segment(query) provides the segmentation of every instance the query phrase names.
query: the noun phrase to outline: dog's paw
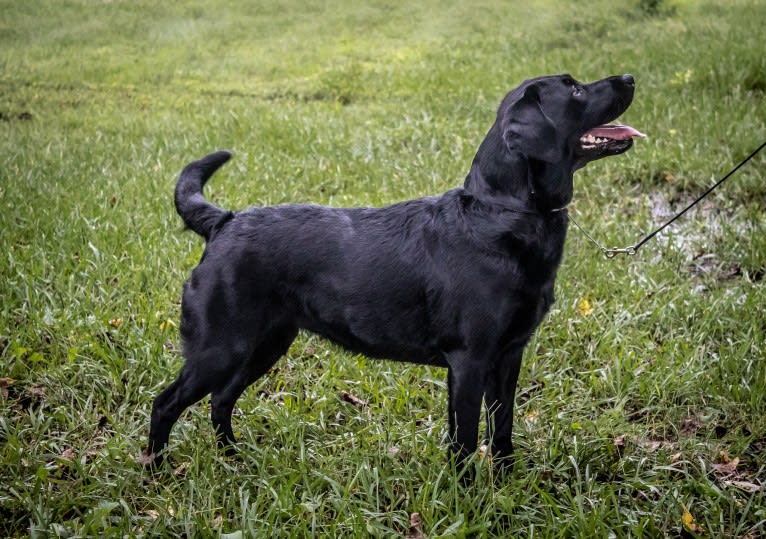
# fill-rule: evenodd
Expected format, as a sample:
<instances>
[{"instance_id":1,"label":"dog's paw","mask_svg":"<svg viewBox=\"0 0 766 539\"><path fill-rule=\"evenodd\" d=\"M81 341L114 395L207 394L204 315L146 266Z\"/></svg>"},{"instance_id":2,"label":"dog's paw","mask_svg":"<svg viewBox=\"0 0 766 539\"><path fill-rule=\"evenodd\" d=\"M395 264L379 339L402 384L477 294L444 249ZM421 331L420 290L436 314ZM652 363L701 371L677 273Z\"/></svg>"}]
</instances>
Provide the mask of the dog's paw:
<instances>
[{"instance_id":1,"label":"dog's paw","mask_svg":"<svg viewBox=\"0 0 766 539\"><path fill-rule=\"evenodd\" d=\"M144 448L140 456L135 459L136 463L146 468L157 468L162 465L163 461L163 456L158 453L149 453L148 448Z\"/></svg>"}]
</instances>

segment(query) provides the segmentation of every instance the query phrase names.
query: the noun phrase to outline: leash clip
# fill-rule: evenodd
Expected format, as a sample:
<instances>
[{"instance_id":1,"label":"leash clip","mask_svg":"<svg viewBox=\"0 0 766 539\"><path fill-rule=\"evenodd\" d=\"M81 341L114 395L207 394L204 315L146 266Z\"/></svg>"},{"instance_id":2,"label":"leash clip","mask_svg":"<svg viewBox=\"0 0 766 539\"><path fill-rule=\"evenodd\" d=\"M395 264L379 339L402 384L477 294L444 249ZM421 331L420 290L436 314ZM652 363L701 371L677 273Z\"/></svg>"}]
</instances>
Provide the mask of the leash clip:
<instances>
[{"instance_id":1,"label":"leash clip","mask_svg":"<svg viewBox=\"0 0 766 539\"><path fill-rule=\"evenodd\" d=\"M623 248L604 248L603 251L604 254L607 259L612 259L618 254L624 254L630 256L634 256L637 252L636 246L631 246Z\"/></svg>"}]
</instances>

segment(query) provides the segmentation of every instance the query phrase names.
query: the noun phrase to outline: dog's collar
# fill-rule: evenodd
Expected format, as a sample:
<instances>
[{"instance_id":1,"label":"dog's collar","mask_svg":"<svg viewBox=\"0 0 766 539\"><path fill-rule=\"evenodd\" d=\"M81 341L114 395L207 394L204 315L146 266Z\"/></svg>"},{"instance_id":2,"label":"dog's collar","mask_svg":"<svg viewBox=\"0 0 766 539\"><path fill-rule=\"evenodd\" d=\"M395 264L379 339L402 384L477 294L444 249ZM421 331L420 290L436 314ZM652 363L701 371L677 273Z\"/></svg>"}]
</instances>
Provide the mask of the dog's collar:
<instances>
[{"instance_id":1,"label":"dog's collar","mask_svg":"<svg viewBox=\"0 0 766 539\"><path fill-rule=\"evenodd\" d=\"M532 200L525 204L520 198L511 197L505 200L491 200L481 199L470 193L464 193L464 199L470 203L477 203L484 206L494 207L501 211L530 215L540 216L544 216L548 214L552 214L566 212L567 206L549 209L542 209L536 206Z\"/></svg>"},{"instance_id":2,"label":"dog's collar","mask_svg":"<svg viewBox=\"0 0 766 539\"><path fill-rule=\"evenodd\" d=\"M525 214L530 215L544 216L544 215L557 213L566 212L568 208L567 206L546 210L542 210L534 208L518 208L506 206L503 206L503 210L508 212Z\"/></svg>"},{"instance_id":3,"label":"dog's collar","mask_svg":"<svg viewBox=\"0 0 766 539\"><path fill-rule=\"evenodd\" d=\"M529 174L527 179L529 191L529 202L533 204L535 203L536 196L536 192L533 183L531 174ZM528 213L540 214L553 213L557 213L562 212L567 210L567 205L562 207L557 208L542 210L538 209Z\"/></svg>"}]
</instances>

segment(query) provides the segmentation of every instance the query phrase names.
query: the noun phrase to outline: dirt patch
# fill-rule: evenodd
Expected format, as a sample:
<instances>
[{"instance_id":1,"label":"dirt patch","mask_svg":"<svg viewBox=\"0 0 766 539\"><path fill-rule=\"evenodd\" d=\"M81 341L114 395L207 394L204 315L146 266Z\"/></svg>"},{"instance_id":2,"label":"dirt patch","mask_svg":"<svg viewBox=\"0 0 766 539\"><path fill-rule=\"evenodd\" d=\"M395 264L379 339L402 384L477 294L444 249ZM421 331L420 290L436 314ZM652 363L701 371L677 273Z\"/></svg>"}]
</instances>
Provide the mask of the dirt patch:
<instances>
[{"instance_id":1,"label":"dirt patch","mask_svg":"<svg viewBox=\"0 0 766 539\"><path fill-rule=\"evenodd\" d=\"M714 199L701 202L656 236L656 240L665 250L670 249L680 254L685 261L684 269L689 275L702 279L713 279L721 283L740 278L746 278L752 282L760 281L766 272L765 267L748 270L737 263L727 262L721 259L721 242L727 237L746 237L757 233L756 229L747 219L741 218L738 211L727 207L724 201ZM650 208L653 225L659 226L667 222L691 203L695 199L688 195L678 195L670 199L660 192L648 194L647 201Z\"/></svg>"},{"instance_id":2,"label":"dirt patch","mask_svg":"<svg viewBox=\"0 0 766 539\"><path fill-rule=\"evenodd\" d=\"M12 113L8 112L0 111L0 121L8 122L15 121L21 121L25 122L28 121L32 121L34 117L31 112L25 111L18 113Z\"/></svg>"}]
</instances>

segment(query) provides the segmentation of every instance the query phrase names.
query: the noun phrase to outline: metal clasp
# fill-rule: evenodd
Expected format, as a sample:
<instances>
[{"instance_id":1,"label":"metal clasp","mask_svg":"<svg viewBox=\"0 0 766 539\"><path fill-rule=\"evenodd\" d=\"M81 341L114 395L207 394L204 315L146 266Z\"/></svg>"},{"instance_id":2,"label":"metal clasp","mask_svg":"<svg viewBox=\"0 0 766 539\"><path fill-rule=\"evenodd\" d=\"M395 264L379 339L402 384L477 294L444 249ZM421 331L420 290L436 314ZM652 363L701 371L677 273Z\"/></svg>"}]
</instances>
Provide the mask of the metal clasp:
<instances>
[{"instance_id":1,"label":"metal clasp","mask_svg":"<svg viewBox=\"0 0 766 539\"><path fill-rule=\"evenodd\" d=\"M637 252L637 247L633 246L622 248L615 248L603 249L603 253L607 259L612 259L618 254L624 254L630 256L634 256Z\"/></svg>"}]
</instances>

